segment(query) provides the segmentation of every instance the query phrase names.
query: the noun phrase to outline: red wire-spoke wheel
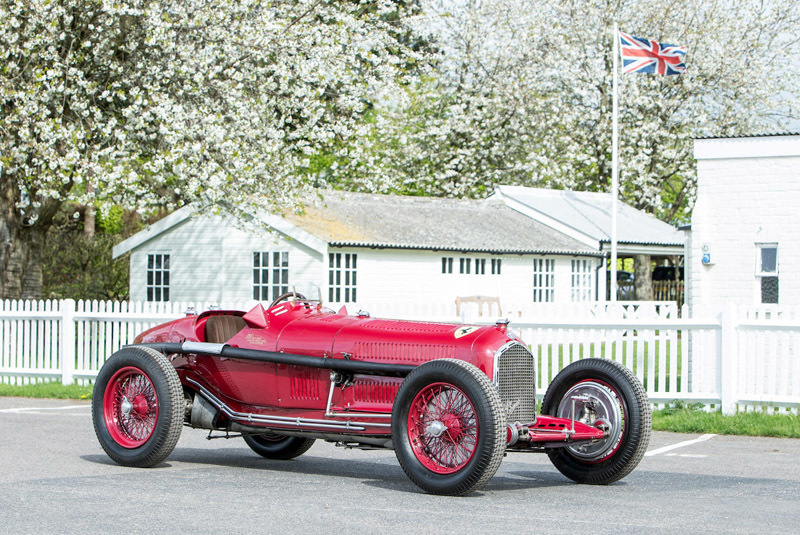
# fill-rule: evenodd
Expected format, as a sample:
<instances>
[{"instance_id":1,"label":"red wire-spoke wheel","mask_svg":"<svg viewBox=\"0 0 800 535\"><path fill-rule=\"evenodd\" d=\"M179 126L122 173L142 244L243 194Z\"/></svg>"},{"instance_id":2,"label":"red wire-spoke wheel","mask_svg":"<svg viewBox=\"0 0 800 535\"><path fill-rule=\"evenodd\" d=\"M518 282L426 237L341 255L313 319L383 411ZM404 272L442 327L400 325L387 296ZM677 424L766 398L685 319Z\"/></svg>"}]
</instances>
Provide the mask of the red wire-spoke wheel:
<instances>
[{"instance_id":1,"label":"red wire-spoke wheel","mask_svg":"<svg viewBox=\"0 0 800 535\"><path fill-rule=\"evenodd\" d=\"M479 427L474 407L467 396L458 388L446 383L434 383L422 389L417 395L412 403L408 417L408 435L416 457L426 468L440 474L450 474L463 468L472 459L477 446L479 435Z\"/></svg>"},{"instance_id":2,"label":"red wire-spoke wheel","mask_svg":"<svg viewBox=\"0 0 800 535\"><path fill-rule=\"evenodd\" d=\"M116 371L104 393L103 410L106 426L110 435L117 443L126 448L135 448L144 444L151 436L155 428L158 417L158 398L151 380L143 371L135 367L129 366Z\"/></svg>"},{"instance_id":3,"label":"red wire-spoke wheel","mask_svg":"<svg viewBox=\"0 0 800 535\"><path fill-rule=\"evenodd\" d=\"M393 445L399 462L411 481L427 492L446 495L463 495L479 489L489 481L498 468L505 451L505 419L499 394L486 375L473 365L463 361L451 359L439 359L422 364L411 372L401 386L393 404L392 425Z\"/></svg>"},{"instance_id":4,"label":"red wire-spoke wheel","mask_svg":"<svg viewBox=\"0 0 800 535\"><path fill-rule=\"evenodd\" d=\"M149 467L161 463L173 450L179 438L184 418L186 405L180 380L170 361L162 354L152 348L132 346L118 351L105 363L98 374L94 387L92 410L95 432L102 447L113 460L125 466Z\"/></svg>"},{"instance_id":5,"label":"red wire-spoke wheel","mask_svg":"<svg viewBox=\"0 0 800 535\"><path fill-rule=\"evenodd\" d=\"M645 391L641 383L629 369L613 361L595 358L587 358L575 362L564 368L553 380L542 401L542 413L553 416L574 419L587 425L602 427L606 432L606 439L594 442L574 443L548 452L551 461L562 474L579 483L604 484L615 482L629 474L641 460L647 448L651 431L651 407Z\"/></svg>"}]
</instances>

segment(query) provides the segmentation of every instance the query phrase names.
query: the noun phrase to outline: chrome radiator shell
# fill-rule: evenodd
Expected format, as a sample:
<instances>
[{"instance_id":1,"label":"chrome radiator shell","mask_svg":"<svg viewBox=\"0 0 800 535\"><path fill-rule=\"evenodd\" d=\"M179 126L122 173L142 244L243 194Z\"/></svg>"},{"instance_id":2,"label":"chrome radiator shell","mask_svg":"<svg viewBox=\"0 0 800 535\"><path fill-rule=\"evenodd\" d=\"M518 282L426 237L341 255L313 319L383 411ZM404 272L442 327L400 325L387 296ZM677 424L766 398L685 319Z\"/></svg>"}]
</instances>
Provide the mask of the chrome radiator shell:
<instances>
[{"instance_id":1,"label":"chrome radiator shell","mask_svg":"<svg viewBox=\"0 0 800 535\"><path fill-rule=\"evenodd\" d=\"M528 348L519 342L512 341L495 351L493 381L498 390L506 412L507 422L533 423L536 418L535 375L535 360Z\"/></svg>"}]
</instances>

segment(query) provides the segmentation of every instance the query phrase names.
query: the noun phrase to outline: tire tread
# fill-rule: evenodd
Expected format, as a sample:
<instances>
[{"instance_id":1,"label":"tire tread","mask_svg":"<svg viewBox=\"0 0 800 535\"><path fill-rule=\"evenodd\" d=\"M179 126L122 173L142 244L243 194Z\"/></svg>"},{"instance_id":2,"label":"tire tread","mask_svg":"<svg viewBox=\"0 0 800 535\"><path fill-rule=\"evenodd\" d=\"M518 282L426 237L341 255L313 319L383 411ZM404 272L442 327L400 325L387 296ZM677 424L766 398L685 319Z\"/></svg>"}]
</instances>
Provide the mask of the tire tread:
<instances>
[{"instance_id":1,"label":"tire tread","mask_svg":"<svg viewBox=\"0 0 800 535\"><path fill-rule=\"evenodd\" d=\"M587 358L575 362L559 372L553 380L542 402L542 413L551 413L557 406L560 399L554 399L558 394L560 383L568 381L570 376L580 372L582 378L589 379L593 373L605 374L614 381L621 381L617 388L630 387L634 398L629 400L629 411L626 422L628 437L612 463L603 462L597 465L585 464L583 470L576 469L573 465L582 465L579 461L566 460L569 454L561 449L550 450L548 454L555 467L563 474L576 482L588 484L609 484L620 480L632 472L642 459L648 447L651 433L652 417L649 399L643 386L630 369L612 360L597 358ZM635 445L632 449L627 447L630 440L635 440ZM637 414L635 418L631 414L635 408Z\"/></svg>"}]
</instances>

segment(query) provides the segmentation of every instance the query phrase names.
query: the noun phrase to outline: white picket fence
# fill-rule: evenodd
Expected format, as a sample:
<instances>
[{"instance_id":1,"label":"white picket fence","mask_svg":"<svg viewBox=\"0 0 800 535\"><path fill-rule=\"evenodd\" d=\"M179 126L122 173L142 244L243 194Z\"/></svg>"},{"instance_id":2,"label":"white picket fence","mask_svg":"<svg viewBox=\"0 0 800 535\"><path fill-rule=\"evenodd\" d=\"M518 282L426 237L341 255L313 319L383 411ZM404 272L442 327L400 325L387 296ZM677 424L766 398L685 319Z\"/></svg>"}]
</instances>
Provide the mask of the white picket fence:
<instances>
[{"instance_id":1,"label":"white picket fence","mask_svg":"<svg viewBox=\"0 0 800 535\"><path fill-rule=\"evenodd\" d=\"M676 400L701 404L712 409L721 407L725 413L750 410L798 413L800 406L800 310L772 308L690 311L684 306L680 314L673 303L586 303L569 306L524 305L506 312L512 322L510 328L521 336L537 358L537 394L542 396L553 377L567 364L585 357L607 357L630 367L643 383L653 404L660 406ZM115 351L134 340L135 335L152 326L182 316L191 305L200 312L209 304L169 303L128 303L62 300L58 301L6 301L0 303L0 380L7 383L25 383L57 379L66 384L91 381L104 361ZM469 309L456 317L454 303L362 303L360 307L348 305L351 313L363 307L376 316L420 320L477 323L491 323L496 318ZM249 309L255 302L227 304L225 308Z\"/></svg>"}]
</instances>

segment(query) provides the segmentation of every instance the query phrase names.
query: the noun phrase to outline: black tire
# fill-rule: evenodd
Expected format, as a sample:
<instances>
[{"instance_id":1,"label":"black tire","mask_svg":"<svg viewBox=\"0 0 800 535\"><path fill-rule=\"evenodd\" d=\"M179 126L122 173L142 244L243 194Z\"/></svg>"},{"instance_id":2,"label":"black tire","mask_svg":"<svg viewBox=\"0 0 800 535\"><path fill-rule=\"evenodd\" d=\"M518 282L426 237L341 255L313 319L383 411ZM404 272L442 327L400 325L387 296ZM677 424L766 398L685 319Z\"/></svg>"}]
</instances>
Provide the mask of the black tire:
<instances>
[{"instance_id":1,"label":"black tire","mask_svg":"<svg viewBox=\"0 0 800 535\"><path fill-rule=\"evenodd\" d=\"M505 419L499 394L486 375L473 365L459 360L439 359L422 364L410 373L402 384L394 401L392 416L393 445L400 465L413 483L428 493L444 495L464 495L479 489L494 476L503 458L506 444Z\"/></svg>"},{"instance_id":2,"label":"black tire","mask_svg":"<svg viewBox=\"0 0 800 535\"><path fill-rule=\"evenodd\" d=\"M248 446L256 453L261 456L268 459L287 460L300 456L304 453L314 444L315 440L311 439L296 437L291 437L269 432L259 435L246 435L243 437Z\"/></svg>"},{"instance_id":3,"label":"black tire","mask_svg":"<svg viewBox=\"0 0 800 535\"><path fill-rule=\"evenodd\" d=\"M639 463L648 447L651 430L651 410L649 400L641 383L629 369L613 361L596 358L587 358L573 363L562 370L553 380L542 402L542 414L570 418L573 396L590 395L598 404L590 408L586 402L576 401L575 408L576 420L591 424L597 419L604 420L609 426L609 437L597 443L551 449L548 453L551 461L562 474L576 482L588 484L607 484L620 480L631 472Z\"/></svg>"},{"instance_id":4,"label":"black tire","mask_svg":"<svg viewBox=\"0 0 800 535\"><path fill-rule=\"evenodd\" d=\"M154 349L143 347L129 347L114 353L103 366L98 374L93 390L92 415L95 432L102 447L112 460L123 466L140 467L151 467L159 464L166 459L173 450L179 439L185 415L185 401L181 382L173 366L165 356Z\"/></svg>"}]
</instances>

